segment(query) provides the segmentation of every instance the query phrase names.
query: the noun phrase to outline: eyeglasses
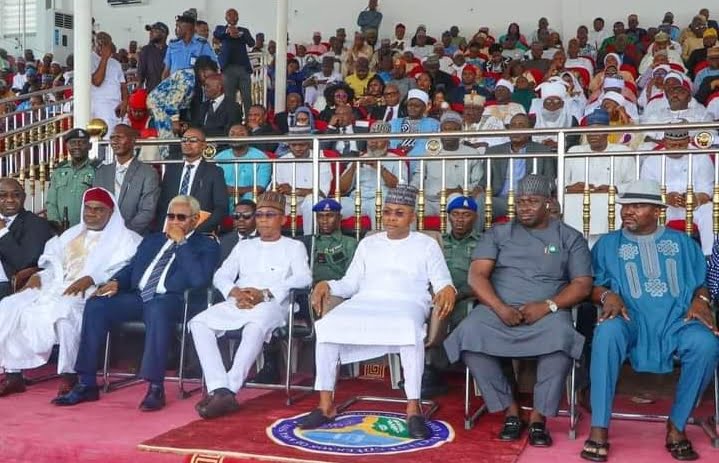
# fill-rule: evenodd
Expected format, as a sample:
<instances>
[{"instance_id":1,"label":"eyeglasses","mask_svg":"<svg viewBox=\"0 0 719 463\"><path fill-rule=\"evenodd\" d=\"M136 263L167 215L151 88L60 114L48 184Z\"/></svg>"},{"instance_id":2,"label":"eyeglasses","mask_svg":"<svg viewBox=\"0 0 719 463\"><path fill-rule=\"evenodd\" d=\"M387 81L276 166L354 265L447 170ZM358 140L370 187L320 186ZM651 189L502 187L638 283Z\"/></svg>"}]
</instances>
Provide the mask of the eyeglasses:
<instances>
[{"instance_id":1,"label":"eyeglasses","mask_svg":"<svg viewBox=\"0 0 719 463\"><path fill-rule=\"evenodd\" d=\"M192 216L184 214L167 213L166 218L169 220L175 220L179 222L184 222L188 220Z\"/></svg>"},{"instance_id":2,"label":"eyeglasses","mask_svg":"<svg viewBox=\"0 0 719 463\"><path fill-rule=\"evenodd\" d=\"M382 211L383 216L392 217L392 216L396 217L400 219L403 218L408 215L407 211L401 210L396 210L386 209Z\"/></svg>"},{"instance_id":3,"label":"eyeglasses","mask_svg":"<svg viewBox=\"0 0 719 463\"><path fill-rule=\"evenodd\" d=\"M273 219L282 215L278 212L257 212L254 214L257 219Z\"/></svg>"},{"instance_id":4,"label":"eyeglasses","mask_svg":"<svg viewBox=\"0 0 719 463\"><path fill-rule=\"evenodd\" d=\"M241 219L248 220L255 216L255 213L251 212L247 212L243 213L234 213L232 216L234 220L239 220Z\"/></svg>"},{"instance_id":5,"label":"eyeglasses","mask_svg":"<svg viewBox=\"0 0 719 463\"><path fill-rule=\"evenodd\" d=\"M197 143L204 142L204 140L198 137L194 136L190 137L182 137L181 139L181 143Z\"/></svg>"}]
</instances>

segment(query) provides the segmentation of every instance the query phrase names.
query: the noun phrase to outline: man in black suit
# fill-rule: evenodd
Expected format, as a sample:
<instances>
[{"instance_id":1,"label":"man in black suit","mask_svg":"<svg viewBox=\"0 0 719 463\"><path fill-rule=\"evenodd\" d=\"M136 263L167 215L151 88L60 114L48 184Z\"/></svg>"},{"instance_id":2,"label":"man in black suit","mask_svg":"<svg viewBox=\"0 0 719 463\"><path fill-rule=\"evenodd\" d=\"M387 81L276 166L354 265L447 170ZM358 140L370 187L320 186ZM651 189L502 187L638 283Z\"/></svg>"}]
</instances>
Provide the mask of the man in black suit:
<instances>
[{"instance_id":1,"label":"man in black suit","mask_svg":"<svg viewBox=\"0 0 719 463\"><path fill-rule=\"evenodd\" d=\"M369 128L367 122L356 123L352 106L345 105L336 107L334 114L330 120L325 134L340 134L344 135L364 133L369 133ZM366 141L362 140L341 140L337 141L322 142L322 149L328 149L337 151L342 157L357 156L366 150Z\"/></svg>"},{"instance_id":2,"label":"man in black suit","mask_svg":"<svg viewBox=\"0 0 719 463\"><path fill-rule=\"evenodd\" d=\"M531 141L531 135L514 135L510 137L510 142L487 148L485 154L489 155L496 154L525 154L529 157L513 159L513 177L511 186L508 181L509 159L493 159L491 163L491 178L493 209L494 217L503 216L507 214L507 196L510 189L516 190L516 185L525 175L534 174L545 176L553 183L556 179L557 166L555 158L537 158L536 171L534 171L534 162L530 153L547 153L551 150L547 146ZM526 114L522 113L512 117L507 129L530 129L532 125L529 118ZM486 187L487 170L485 161L484 173L479 185L483 188Z\"/></svg>"},{"instance_id":3,"label":"man in black suit","mask_svg":"<svg viewBox=\"0 0 719 463\"><path fill-rule=\"evenodd\" d=\"M255 215L256 205L254 201L247 199L243 199L236 204L233 215L233 230L225 234L220 237L220 263L224 262L229 255L236 244L240 241L253 238L257 236Z\"/></svg>"},{"instance_id":4,"label":"man in black suit","mask_svg":"<svg viewBox=\"0 0 719 463\"><path fill-rule=\"evenodd\" d=\"M133 320L144 320L146 326L145 347L139 376L149 382L148 392L140 405L141 411L157 411L165 406L164 381L169 347L176 332L176 324L182 320L184 291L191 289L201 289L209 286L219 261L219 246L214 239L194 232L199 219L200 206L196 199L185 195L173 197L167 210L168 221L165 233L154 233L147 236L140 244L134 257L107 283L98 288L94 297L88 299L84 309L79 351L75 368L80 377L78 382L69 393L60 395L53 400L54 405L69 406L99 399L99 389L96 382L97 365L104 348L106 336L112 325Z\"/></svg>"},{"instance_id":5,"label":"man in black suit","mask_svg":"<svg viewBox=\"0 0 719 463\"><path fill-rule=\"evenodd\" d=\"M406 106L401 101L402 96L399 88L396 84L390 83L385 86L383 94L384 105L374 106L370 113L371 119L385 122L389 122L393 120L407 116Z\"/></svg>"},{"instance_id":6,"label":"man in black suit","mask_svg":"<svg viewBox=\"0 0 719 463\"><path fill-rule=\"evenodd\" d=\"M12 292L11 283L12 279L18 271L37 265L38 260L44 249L46 243L54 234L48 221L24 209L26 194L19 182L13 178L0 178L0 264L0 300Z\"/></svg>"},{"instance_id":7,"label":"man in black suit","mask_svg":"<svg viewBox=\"0 0 719 463\"><path fill-rule=\"evenodd\" d=\"M207 137L227 137L230 127L236 124L241 123L243 115L241 106L229 95L225 94L223 78L220 74L215 74L207 78L204 85L204 89L207 100L203 102L198 111L192 115L192 125L195 127L202 127ZM227 145L217 145L218 152L227 148Z\"/></svg>"},{"instance_id":8,"label":"man in black suit","mask_svg":"<svg viewBox=\"0 0 719 463\"><path fill-rule=\"evenodd\" d=\"M295 110L302 105L302 96L298 93L289 93L286 98L286 110L276 114L274 120L275 125L281 134L287 134L289 131L289 127L295 126Z\"/></svg>"},{"instance_id":9,"label":"man in black suit","mask_svg":"<svg viewBox=\"0 0 719 463\"><path fill-rule=\"evenodd\" d=\"M164 224L167 208L172 198L178 195L190 195L198 200L201 210L211 215L197 227L197 231L206 234L216 232L228 210L228 195L223 173L220 167L206 162L203 158L203 154L207 146L205 134L200 128L190 128L183 134L181 146L184 159L184 164L169 164L161 181L161 191L158 206L157 230L162 230Z\"/></svg>"},{"instance_id":10,"label":"man in black suit","mask_svg":"<svg viewBox=\"0 0 719 463\"><path fill-rule=\"evenodd\" d=\"M260 136L277 135L277 131L267 122L267 113L265 108L261 105L252 105L248 111L246 124L250 132L250 136ZM278 143L267 142L265 143L254 143L251 145L262 151L268 152L267 151L273 152L277 149Z\"/></svg>"}]
</instances>

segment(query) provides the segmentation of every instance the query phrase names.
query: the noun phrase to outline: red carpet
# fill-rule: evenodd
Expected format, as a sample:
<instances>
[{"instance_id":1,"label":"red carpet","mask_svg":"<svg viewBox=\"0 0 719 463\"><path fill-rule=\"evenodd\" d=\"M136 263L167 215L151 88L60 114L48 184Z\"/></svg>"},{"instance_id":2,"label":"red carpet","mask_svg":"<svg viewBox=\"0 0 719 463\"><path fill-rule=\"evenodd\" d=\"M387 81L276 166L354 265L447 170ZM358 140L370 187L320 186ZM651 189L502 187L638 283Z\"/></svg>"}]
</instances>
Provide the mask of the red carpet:
<instances>
[{"instance_id":1,"label":"red carpet","mask_svg":"<svg viewBox=\"0 0 719 463\"><path fill-rule=\"evenodd\" d=\"M274 444L266 435L266 428L276 420L309 411L315 404L316 397L310 397L291 407L283 406L283 393L277 392L257 398L244 404L239 413L213 421L199 420L144 442L140 448L166 451L205 454L221 454L227 457L224 463L250 460L306 462L350 462L364 463L390 460L399 463L420 461L424 463L443 462L462 463L487 462L508 463L515 462L525 445L525 441L509 444L498 441L495 437L502 425L503 418L499 416L487 416L475 429L468 431L463 430L463 404L458 389L455 393L441 401L439 410L434 418L448 422L454 427L455 440L439 448L383 457L378 460L378 456L341 456L310 453ZM379 382L351 380L340 382L337 397L338 403L358 393L400 397L397 393ZM385 410L402 412L403 407L383 404L359 403L351 408L357 410ZM208 458L207 462L220 461Z\"/></svg>"}]
</instances>

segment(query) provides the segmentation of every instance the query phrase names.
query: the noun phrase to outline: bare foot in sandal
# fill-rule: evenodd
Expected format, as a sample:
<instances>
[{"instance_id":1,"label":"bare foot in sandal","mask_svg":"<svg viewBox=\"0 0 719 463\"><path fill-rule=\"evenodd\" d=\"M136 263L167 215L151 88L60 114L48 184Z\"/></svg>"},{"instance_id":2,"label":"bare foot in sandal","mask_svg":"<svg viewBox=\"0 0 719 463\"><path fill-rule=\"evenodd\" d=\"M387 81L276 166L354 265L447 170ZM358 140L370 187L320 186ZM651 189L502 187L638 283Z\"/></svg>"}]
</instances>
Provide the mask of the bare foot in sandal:
<instances>
[{"instance_id":1,"label":"bare foot in sandal","mask_svg":"<svg viewBox=\"0 0 719 463\"><path fill-rule=\"evenodd\" d=\"M580 454L583 459L596 462L606 462L608 458L609 443L608 442L608 428L591 427L589 439L585 441L584 446Z\"/></svg>"}]
</instances>

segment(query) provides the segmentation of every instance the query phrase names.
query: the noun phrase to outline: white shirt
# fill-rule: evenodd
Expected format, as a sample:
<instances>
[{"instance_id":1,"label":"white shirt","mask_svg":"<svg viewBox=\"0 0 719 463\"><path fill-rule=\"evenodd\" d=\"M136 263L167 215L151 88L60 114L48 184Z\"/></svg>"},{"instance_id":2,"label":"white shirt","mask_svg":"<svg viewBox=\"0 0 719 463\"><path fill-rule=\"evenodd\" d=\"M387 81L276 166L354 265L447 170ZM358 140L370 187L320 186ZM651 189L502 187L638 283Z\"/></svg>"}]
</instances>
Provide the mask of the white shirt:
<instances>
[{"instance_id":1,"label":"white shirt","mask_svg":"<svg viewBox=\"0 0 719 463\"><path fill-rule=\"evenodd\" d=\"M432 54L433 50L433 46L427 45L423 46L416 46L409 49L413 54L415 57L420 58L420 59L425 58Z\"/></svg>"},{"instance_id":2,"label":"white shirt","mask_svg":"<svg viewBox=\"0 0 719 463\"><path fill-rule=\"evenodd\" d=\"M12 85L12 89L23 89L24 86L27 81L27 77L26 74L21 74L17 73L13 78Z\"/></svg>"},{"instance_id":3,"label":"white shirt","mask_svg":"<svg viewBox=\"0 0 719 463\"><path fill-rule=\"evenodd\" d=\"M213 112L216 112L221 103L223 102L225 98L225 94L223 93L212 101L212 106Z\"/></svg>"},{"instance_id":4,"label":"white shirt","mask_svg":"<svg viewBox=\"0 0 719 463\"><path fill-rule=\"evenodd\" d=\"M192 190L192 186L200 163L203 159L201 158L191 162L185 162L180 178L180 182L178 190L178 194L181 194L182 184L182 179L184 178L185 174L188 169L188 165L195 166L191 170L187 192L188 196Z\"/></svg>"},{"instance_id":5,"label":"white shirt","mask_svg":"<svg viewBox=\"0 0 719 463\"><path fill-rule=\"evenodd\" d=\"M107 63L105 78L100 86L91 85L91 95L92 101L107 101L121 103L121 84L126 82L123 70L121 64L113 58L110 58ZM96 72L100 65L101 59L96 53L92 53L91 58L91 73Z\"/></svg>"},{"instance_id":6,"label":"white shirt","mask_svg":"<svg viewBox=\"0 0 719 463\"><path fill-rule=\"evenodd\" d=\"M5 222L5 227L0 230L0 238L4 237L9 231L10 226L14 220L18 216L16 215L5 217L0 216ZM8 282L9 280L6 274L2 265L0 265L0 282Z\"/></svg>"},{"instance_id":7,"label":"white shirt","mask_svg":"<svg viewBox=\"0 0 719 463\"><path fill-rule=\"evenodd\" d=\"M442 178L441 159L442 155L467 156L477 156L477 150L473 148L460 145L457 151L442 150L436 157L425 157L424 181L423 188L425 192L426 200L432 202L439 202L442 185ZM445 185L447 189L460 188L465 188L465 164L463 160L445 160ZM480 186L480 182L484 172L482 162L478 160L472 160L468 161L467 182L466 188L471 191L475 187ZM420 176L418 171L413 174L411 182L412 185L419 188L420 182Z\"/></svg>"},{"instance_id":8,"label":"white shirt","mask_svg":"<svg viewBox=\"0 0 719 463\"><path fill-rule=\"evenodd\" d=\"M292 163L277 163L275 179L277 185L285 184L294 185L295 188L303 188L310 189L314 186L312 182L313 176L312 162L305 162L301 163L296 163L296 184L293 180L292 169ZM319 183L320 191L327 195L330 190L332 178L332 174L330 164L326 162L320 162L320 174ZM292 159L296 157L291 152L281 157L281 159ZM325 157L323 153L321 157Z\"/></svg>"},{"instance_id":9,"label":"white shirt","mask_svg":"<svg viewBox=\"0 0 719 463\"><path fill-rule=\"evenodd\" d=\"M130 158L126 163L122 164L118 162L116 163L115 174L115 186L114 193L118 198L128 169L132 162L133 162L134 158Z\"/></svg>"},{"instance_id":10,"label":"white shirt","mask_svg":"<svg viewBox=\"0 0 719 463\"><path fill-rule=\"evenodd\" d=\"M349 143L349 151L359 152L356 140L352 140L348 142L341 140L335 143L335 150L341 154L344 152L347 143ZM353 128L352 124L344 127L337 127L338 132L341 134L354 134Z\"/></svg>"},{"instance_id":11,"label":"white shirt","mask_svg":"<svg viewBox=\"0 0 719 463\"><path fill-rule=\"evenodd\" d=\"M592 152L590 145L578 145L570 148L567 153L590 153L588 183L597 186L611 184L610 175L610 159L608 155L603 155L603 153L631 151L629 147L619 144L608 144L604 152ZM615 156L614 161L614 184L621 193L626 185L634 181L636 172L634 156ZM566 159L565 168L565 186L585 181L585 158L575 157Z\"/></svg>"},{"instance_id":12,"label":"white shirt","mask_svg":"<svg viewBox=\"0 0 719 463\"><path fill-rule=\"evenodd\" d=\"M702 193L712 196L714 166L709 156L702 154L696 154L692 156L692 182L695 194ZM688 156L684 155L677 159L666 156L666 168L665 177L667 193L674 192L685 193L687 188L688 172ZM657 156L648 156L643 162L640 174L641 179L653 180L661 184L662 180L661 175L661 166L662 162L661 151L657 151Z\"/></svg>"},{"instance_id":13,"label":"white shirt","mask_svg":"<svg viewBox=\"0 0 719 463\"><path fill-rule=\"evenodd\" d=\"M167 239L165 243L147 268L138 285L140 292L144 289L151 275L153 270L164 253L175 242L169 239ZM175 259L177 250L171 257L162 273L155 292L158 294L165 294L166 292L165 282L168 271ZM190 238L195 231L191 231L186 237L186 240Z\"/></svg>"}]
</instances>

